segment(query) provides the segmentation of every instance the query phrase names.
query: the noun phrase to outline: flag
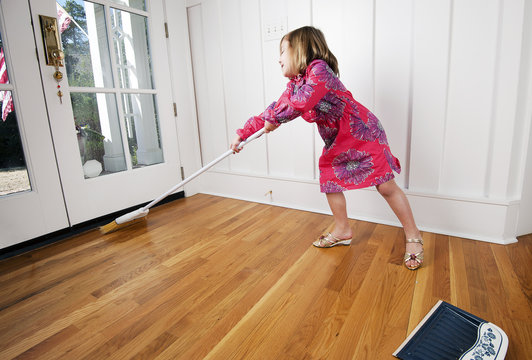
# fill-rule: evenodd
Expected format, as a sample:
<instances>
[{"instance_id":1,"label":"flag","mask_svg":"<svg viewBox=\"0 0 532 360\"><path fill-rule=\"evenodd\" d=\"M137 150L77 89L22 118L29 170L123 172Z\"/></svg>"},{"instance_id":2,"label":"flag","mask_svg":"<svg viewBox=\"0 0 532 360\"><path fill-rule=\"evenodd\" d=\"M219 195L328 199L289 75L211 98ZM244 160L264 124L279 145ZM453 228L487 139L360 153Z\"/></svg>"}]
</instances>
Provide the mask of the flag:
<instances>
[{"instance_id":1,"label":"flag","mask_svg":"<svg viewBox=\"0 0 532 360\"><path fill-rule=\"evenodd\" d=\"M11 91L0 91L0 101L2 102L2 106L1 113L3 122L6 120L8 115L13 109L13 102L11 94ZM0 51L0 84L5 84L9 83L3 48Z\"/></svg>"},{"instance_id":2,"label":"flag","mask_svg":"<svg viewBox=\"0 0 532 360\"><path fill-rule=\"evenodd\" d=\"M70 24L72 20L72 18L68 12L62 8L59 4L55 4L57 5L57 16L59 25L60 33L62 33L67 29Z\"/></svg>"},{"instance_id":3,"label":"flag","mask_svg":"<svg viewBox=\"0 0 532 360\"><path fill-rule=\"evenodd\" d=\"M57 14L60 32L61 33L65 31L69 26L72 21L76 27L88 38L89 38L88 34L86 32L74 19L59 3L56 3L57 9Z\"/></svg>"}]
</instances>

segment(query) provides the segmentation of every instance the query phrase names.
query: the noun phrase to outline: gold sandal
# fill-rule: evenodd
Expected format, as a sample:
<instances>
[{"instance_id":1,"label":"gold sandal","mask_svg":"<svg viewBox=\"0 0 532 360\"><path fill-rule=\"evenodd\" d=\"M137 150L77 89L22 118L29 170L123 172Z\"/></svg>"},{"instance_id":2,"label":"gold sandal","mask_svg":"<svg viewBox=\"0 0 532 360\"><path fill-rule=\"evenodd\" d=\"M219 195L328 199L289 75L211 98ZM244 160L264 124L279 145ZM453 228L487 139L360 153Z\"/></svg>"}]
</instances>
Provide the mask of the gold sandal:
<instances>
[{"instance_id":1,"label":"gold sandal","mask_svg":"<svg viewBox=\"0 0 532 360\"><path fill-rule=\"evenodd\" d=\"M334 236L330 233L326 234L328 235L321 235L317 241L313 242L313 246L320 248L328 248L333 247L339 245L350 245L352 238L348 239L340 239Z\"/></svg>"},{"instance_id":2,"label":"gold sandal","mask_svg":"<svg viewBox=\"0 0 532 360\"><path fill-rule=\"evenodd\" d=\"M407 268L411 270L415 270L421 267L422 264L424 259L424 250L420 251L422 252L415 253L411 253L405 252L404 259L404 263ZM423 245L423 240L421 239L407 239L406 242L409 243L418 243L422 245ZM409 261L415 261L417 264L413 266L408 266L407 263Z\"/></svg>"}]
</instances>

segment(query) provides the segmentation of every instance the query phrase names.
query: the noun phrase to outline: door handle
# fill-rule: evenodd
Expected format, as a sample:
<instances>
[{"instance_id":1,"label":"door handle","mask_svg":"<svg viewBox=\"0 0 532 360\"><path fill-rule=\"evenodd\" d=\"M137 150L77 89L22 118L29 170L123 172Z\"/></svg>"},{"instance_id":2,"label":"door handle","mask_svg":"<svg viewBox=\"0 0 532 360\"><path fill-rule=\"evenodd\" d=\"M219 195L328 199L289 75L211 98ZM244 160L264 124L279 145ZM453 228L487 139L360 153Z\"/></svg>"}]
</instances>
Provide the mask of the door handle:
<instances>
[{"instance_id":1,"label":"door handle","mask_svg":"<svg viewBox=\"0 0 532 360\"><path fill-rule=\"evenodd\" d=\"M46 64L57 68L63 66L64 53L61 49L61 45L58 31L57 26L57 19L54 17L39 15L41 26L41 30L43 41L44 49L46 60Z\"/></svg>"},{"instance_id":2,"label":"door handle","mask_svg":"<svg viewBox=\"0 0 532 360\"><path fill-rule=\"evenodd\" d=\"M57 48L53 49L52 48L51 54L52 60L55 67L63 66L64 53L61 49Z\"/></svg>"}]
</instances>

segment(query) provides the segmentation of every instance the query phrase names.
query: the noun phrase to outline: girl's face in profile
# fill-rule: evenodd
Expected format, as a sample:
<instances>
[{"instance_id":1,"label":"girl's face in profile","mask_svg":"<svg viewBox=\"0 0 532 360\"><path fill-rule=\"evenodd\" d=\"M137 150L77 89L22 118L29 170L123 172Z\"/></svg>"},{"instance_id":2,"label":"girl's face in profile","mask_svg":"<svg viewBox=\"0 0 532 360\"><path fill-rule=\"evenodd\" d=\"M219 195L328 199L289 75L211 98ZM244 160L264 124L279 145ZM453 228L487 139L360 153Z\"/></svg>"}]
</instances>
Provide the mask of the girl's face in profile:
<instances>
[{"instance_id":1,"label":"girl's face in profile","mask_svg":"<svg viewBox=\"0 0 532 360\"><path fill-rule=\"evenodd\" d=\"M281 44L279 64L281 65L281 70L284 77L291 78L297 75L294 70L294 67L292 63L292 50L288 41L284 39Z\"/></svg>"}]
</instances>

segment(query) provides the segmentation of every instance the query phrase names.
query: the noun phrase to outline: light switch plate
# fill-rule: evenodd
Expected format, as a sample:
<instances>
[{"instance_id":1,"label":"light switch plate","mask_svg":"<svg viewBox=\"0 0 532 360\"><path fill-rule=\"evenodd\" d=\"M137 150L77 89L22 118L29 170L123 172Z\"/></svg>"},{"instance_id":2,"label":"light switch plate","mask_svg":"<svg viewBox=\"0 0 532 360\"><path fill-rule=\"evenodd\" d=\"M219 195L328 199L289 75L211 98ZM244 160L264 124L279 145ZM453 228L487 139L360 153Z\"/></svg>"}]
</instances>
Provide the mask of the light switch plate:
<instances>
[{"instance_id":1,"label":"light switch plate","mask_svg":"<svg viewBox=\"0 0 532 360\"><path fill-rule=\"evenodd\" d=\"M272 19L264 22L264 38L263 36L264 41L279 40L288 32L287 27L287 18L285 17L276 19Z\"/></svg>"}]
</instances>

